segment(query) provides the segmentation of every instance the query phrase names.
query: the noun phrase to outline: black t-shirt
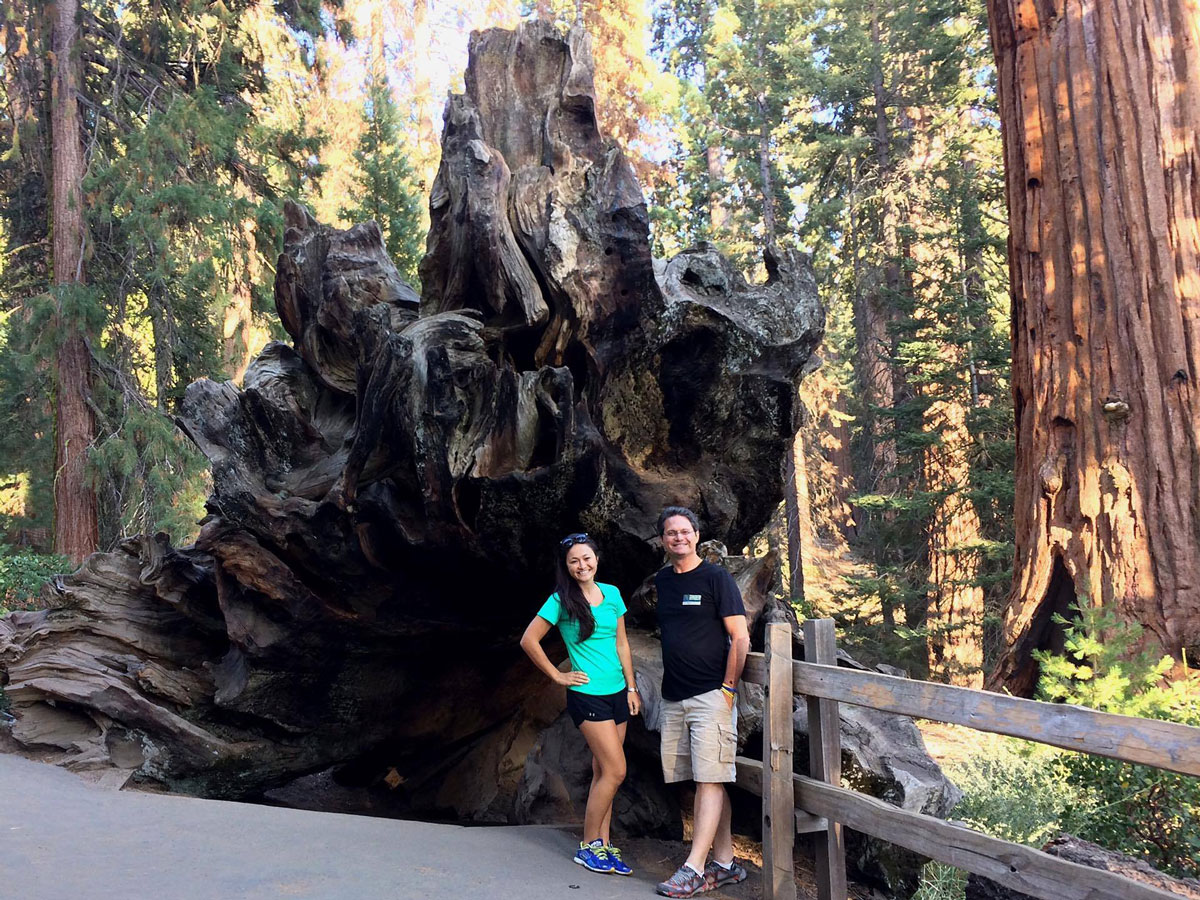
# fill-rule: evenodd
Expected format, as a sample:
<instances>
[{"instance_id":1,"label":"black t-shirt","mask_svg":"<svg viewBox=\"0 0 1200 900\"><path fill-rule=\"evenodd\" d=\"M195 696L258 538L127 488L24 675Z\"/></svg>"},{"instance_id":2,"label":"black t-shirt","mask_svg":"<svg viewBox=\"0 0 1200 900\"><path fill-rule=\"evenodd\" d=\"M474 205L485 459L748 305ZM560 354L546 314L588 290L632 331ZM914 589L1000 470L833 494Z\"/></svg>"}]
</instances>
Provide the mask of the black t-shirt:
<instances>
[{"instance_id":1,"label":"black t-shirt","mask_svg":"<svg viewBox=\"0 0 1200 900\"><path fill-rule=\"evenodd\" d=\"M668 565L655 575L658 619L661 631L664 671L662 694L666 700L679 701L719 688L724 679L729 643L729 638L723 621L724 617L746 614L742 599L733 577L722 567L703 561L699 566L681 575Z\"/></svg>"}]
</instances>

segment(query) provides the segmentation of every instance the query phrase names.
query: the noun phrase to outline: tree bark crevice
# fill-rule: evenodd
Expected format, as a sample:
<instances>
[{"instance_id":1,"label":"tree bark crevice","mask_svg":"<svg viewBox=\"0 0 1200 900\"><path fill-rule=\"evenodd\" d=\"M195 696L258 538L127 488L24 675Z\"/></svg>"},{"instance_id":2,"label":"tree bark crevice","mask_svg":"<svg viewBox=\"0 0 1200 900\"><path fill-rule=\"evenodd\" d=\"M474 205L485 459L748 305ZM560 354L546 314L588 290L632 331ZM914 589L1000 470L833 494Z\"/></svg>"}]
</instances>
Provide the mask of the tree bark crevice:
<instances>
[{"instance_id":1,"label":"tree bark crevice","mask_svg":"<svg viewBox=\"0 0 1200 900\"><path fill-rule=\"evenodd\" d=\"M1179 88L1200 78L1195 0L1169 0L1150 6L1119 0L1069 5L1058 15L1040 20L1033 4L991 0L989 10L997 59L1012 230L1010 252L1014 297L1013 382L1018 412L1015 583L1004 626L1008 643L991 683L1026 695L1033 690L1037 672L1029 654L1039 643L1028 631L1059 593L1050 589L1058 557L1071 575L1078 602L1112 608L1121 620L1144 627L1144 645L1177 655L1200 642L1200 569L1193 549L1200 531L1200 423L1187 374L1200 368L1200 282L1188 275L1200 265L1198 210L1200 112L1193 93Z\"/></svg>"}]
</instances>

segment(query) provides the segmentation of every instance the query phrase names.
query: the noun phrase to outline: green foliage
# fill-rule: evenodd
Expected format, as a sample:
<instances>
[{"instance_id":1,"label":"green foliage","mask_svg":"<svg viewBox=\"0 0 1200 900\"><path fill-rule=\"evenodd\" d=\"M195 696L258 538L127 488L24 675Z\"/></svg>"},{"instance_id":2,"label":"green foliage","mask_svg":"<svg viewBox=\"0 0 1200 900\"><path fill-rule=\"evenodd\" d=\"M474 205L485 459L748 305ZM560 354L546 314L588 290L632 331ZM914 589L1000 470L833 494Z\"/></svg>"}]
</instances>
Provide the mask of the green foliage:
<instances>
[{"instance_id":1,"label":"green foliage","mask_svg":"<svg viewBox=\"0 0 1200 900\"><path fill-rule=\"evenodd\" d=\"M1062 763L1065 753L1043 745L978 733L978 742L968 755L944 762L944 772L962 790L963 798L953 812L953 817L974 829L1004 840L1028 846L1039 847L1086 816L1097 804L1095 797L1068 783ZM923 869L920 889L913 900L962 900L965 893L966 872L938 863L929 863Z\"/></svg>"},{"instance_id":2,"label":"green foliage","mask_svg":"<svg viewBox=\"0 0 1200 900\"><path fill-rule=\"evenodd\" d=\"M27 551L14 551L0 543L0 616L12 610L42 608L41 589L52 575L71 570L68 558L51 554L39 554Z\"/></svg>"},{"instance_id":3,"label":"green foliage","mask_svg":"<svg viewBox=\"0 0 1200 900\"><path fill-rule=\"evenodd\" d=\"M967 876L965 872L949 865L932 862L926 864L922 869L918 890L913 896L912 900L962 900L965 894Z\"/></svg>"},{"instance_id":4,"label":"green foliage","mask_svg":"<svg viewBox=\"0 0 1200 900\"><path fill-rule=\"evenodd\" d=\"M390 257L403 277L411 284L418 285L418 265L423 254L425 233L421 216L421 194L400 132L398 109L385 81L372 79L363 108L364 132L354 155L361 175L355 180L358 193L355 204L340 211L342 217L354 222L373 220L379 225Z\"/></svg>"},{"instance_id":5,"label":"green foliage","mask_svg":"<svg viewBox=\"0 0 1200 900\"><path fill-rule=\"evenodd\" d=\"M169 422L187 384L200 377L225 378L239 360L225 333L235 321L243 329L270 309L270 274L282 240L280 197L300 194L318 173L313 161L318 144L290 99L292 84L306 73L271 69L279 59L312 63L313 40L328 31L344 34L340 0L303 0L266 6L247 0L213 4L203 0L98 0L84 4L78 57L82 60L81 104L88 173L83 186L87 231L84 285L49 288L48 210L43 172L49 171L48 86L43 74L50 27L38 4L18 0L12 14L22 40L0 45L0 84L12 102L0 105L0 287L5 316L0 331L0 522L9 540L46 544L53 519L53 365L60 330L67 324L86 333L93 358L93 405L98 431L89 452L99 498L102 547L131 530L165 530L178 540L193 531L206 481L201 458Z\"/></svg>"},{"instance_id":6,"label":"green foliage","mask_svg":"<svg viewBox=\"0 0 1200 900\"><path fill-rule=\"evenodd\" d=\"M945 772L964 794L953 815L973 828L1010 842L1039 847L1063 831L1134 856L1161 870L1187 878L1200 873L1200 779L1032 743L980 734L969 754L944 764ZM1085 705L1110 712L1200 725L1200 679L1187 669L1164 678L1172 663L1137 651L1140 628L1122 624L1111 611L1084 605L1074 611L1075 619L1059 621L1066 633L1064 654L1039 653L1041 699ZM920 896L926 900L957 900L962 897L961 874L946 866L927 866Z\"/></svg>"},{"instance_id":7,"label":"green foliage","mask_svg":"<svg viewBox=\"0 0 1200 900\"><path fill-rule=\"evenodd\" d=\"M41 356L31 351L32 337L20 310L0 313L0 458L4 463L0 473L0 532L12 539L43 546L47 545L52 524L52 486L50 478L54 455L50 404L50 382L46 367L39 363Z\"/></svg>"},{"instance_id":8,"label":"green foliage","mask_svg":"<svg viewBox=\"0 0 1200 900\"><path fill-rule=\"evenodd\" d=\"M1014 843L1039 847L1078 820L1096 801L1089 795L1080 793L1067 782L1062 765L1063 753L1042 745L981 735L986 743L970 756L947 765L947 774L963 792L963 798L953 815L973 828Z\"/></svg>"},{"instance_id":9,"label":"green foliage","mask_svg":"<svg viewBox=\"0 0 1200 900\"><path fill-rule=\"evenodd\" d=\"M147 406L135 395L105 389L98 392L105 407L120 411L110 427L105 421L102 435L92 450L91 461L99 477L99 498L104 519L115 523L115 533L122 534L166 532L176 546L195 537L209 485L207 461L167 417Z\"/></svg>"},{"instance_id":10,"label":"green foliage","mask_svg":"<svg viewBox=\"0 0 1200 900\"><path fill-rule=\"evenodd\" d=\"M681 81L665 182L657 187L652 204L656 250L665 254L701 240L714 242L757 275L759 249L769 240L810 253L829 320L824 352L828 382L842 387L833 407L849 419L851 466L842 455L834 475L854 474L852 545L871 568L868 576L846 580L836 599L847 629L868 659L885 659L922 673L927 655L923 644L943 626L926 626L937 553L957 556L983 594L993 622L1011 565L1013 425L1009 387L1008 304L1002 159L992 63L983 0L902 0L888 5L860 0L670 0L660 5L655 21L655 50L664 66ZM980 520L979 533L953 546L933 540L953 507L971 507ZM820 467L810 477L810 493L844 502L845 494L820 483ZM880 309L884 328L869 333L864 324L868 305ZM763 221L769 204L775 211L775 234L767 234ZM863 362L868 348L881 358L869 372ZM891 384L886 396L875 396L882 381Z\"/></svg>"},{"instance_id":11,"label":"green foliage","mask_svg":"<svg viewBox=\"0 0 1200 900\"><path fill-rule=\"evenodd\" d=\"M1043 699L1073 703L1115 713L1200 725L1200 676L1187 668L1168 677L1175 663L1138 649L1142 628L1120 621L1112 611L1081 602L1072 621L1058 617L1065 630L1064 654L1035 653L1041 670L1039 693ZM1073 816L1071 831L1079 836L1145 860L1154 867L1181 876L1200 877L1200 779L1084 754L1064 754L1061 763L1065 783L1093 802Z\"/></svg>"}]
</instances>

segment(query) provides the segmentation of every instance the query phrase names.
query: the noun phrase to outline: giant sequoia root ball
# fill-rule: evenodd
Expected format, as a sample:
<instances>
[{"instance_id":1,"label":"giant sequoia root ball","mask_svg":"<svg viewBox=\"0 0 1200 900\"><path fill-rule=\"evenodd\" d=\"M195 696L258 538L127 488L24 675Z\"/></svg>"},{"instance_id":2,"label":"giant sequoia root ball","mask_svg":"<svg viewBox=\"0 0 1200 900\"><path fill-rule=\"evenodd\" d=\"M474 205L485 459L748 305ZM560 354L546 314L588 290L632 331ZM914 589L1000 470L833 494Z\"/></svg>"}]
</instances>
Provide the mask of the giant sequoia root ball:
<instances>
[{"instance_id":1,"label":"giant sequoia root ball","mask_svg":"<svg viewBox=\"0 0 1200 900\"><path fill-rule=\"evenodd\" d=\"M448 753L509 719L534 690L536 673L517 656L515 637L548 591L554 542L566 532L586 530L600 542L602 577L630 593L660 562L654 523L663 504L683 503L700 513L707 536L738 547L763 525L781 497L781 461L794 433L796 384L823 333L823 316L807 261L789 252L765 255L766 281L751 284L713 248L698 248L661 263L651 257L646 203L628 160L596 121L589 38L533 23L472 35L465 92L448 100L420 296L397 276L374 222L337 231L291 203L274 291L280 319L293 341L267 345L238 385L200 380L187 390L179 423L212 462L213 489L196 546L176 550L161 538L137 537L55 583L62 608L0 620L0 659L20 745L49 748L60 763L114 768L213 796L246 796L381 746L417 747L426 756Z\"/></svg>"}]
</instances>

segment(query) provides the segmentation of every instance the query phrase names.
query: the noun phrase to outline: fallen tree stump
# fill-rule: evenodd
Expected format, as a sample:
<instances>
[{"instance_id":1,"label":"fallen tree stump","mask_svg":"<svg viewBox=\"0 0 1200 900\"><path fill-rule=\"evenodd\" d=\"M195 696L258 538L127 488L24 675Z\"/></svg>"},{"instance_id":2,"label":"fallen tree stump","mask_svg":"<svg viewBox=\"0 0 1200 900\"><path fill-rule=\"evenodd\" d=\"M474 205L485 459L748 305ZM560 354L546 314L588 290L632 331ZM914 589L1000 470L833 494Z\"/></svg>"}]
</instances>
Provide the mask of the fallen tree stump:
<instances>
[{"instance_id":1,"label":"fallen tree stump","mask_svg":"<svg viewBox=\"0 0 1200 900\"><path fill-rule=\"evenodd\" d=\"M780 462L795 430L795 387L824 330L809 264L797 255L766 255L764 282L751 285L711 247L690 250L665 263L651 259L647 207L628 160L596 123L589 38L533 23L472 35L465 92L449 99L420 296L399 278L373 222L337 231L290 202L275 284L276 307L292 344L272 343L249 366L241 386L201 380L187 389L178 423L212 462L213 488L196 545L175 550L161 537L136 537L53 583L57 608L0 619L0 680L11 704L11 736L24 749L73 767L110 767L181 790L217 797L250 797L331 765L385 757L401 778L435 761L461 757L513 719L544 683L516 648L518 633L549 591L555 542L567 531L590 531L603 547L602 576L630 595L662 558L653 540L660 507L681 502L701 512L709 535L741 547L765 522L782 495Z\"/></svg>"}]
</instances>

